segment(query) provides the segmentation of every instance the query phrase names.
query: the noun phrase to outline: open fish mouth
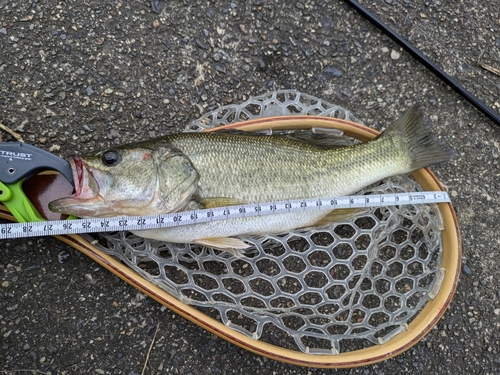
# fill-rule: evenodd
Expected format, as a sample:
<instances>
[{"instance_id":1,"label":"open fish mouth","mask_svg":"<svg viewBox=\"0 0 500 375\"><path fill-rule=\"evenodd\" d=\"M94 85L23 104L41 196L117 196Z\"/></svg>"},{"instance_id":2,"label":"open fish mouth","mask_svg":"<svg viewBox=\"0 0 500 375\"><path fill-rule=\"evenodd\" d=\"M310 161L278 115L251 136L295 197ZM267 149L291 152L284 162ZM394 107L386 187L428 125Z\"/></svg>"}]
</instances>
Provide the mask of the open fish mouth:
<instances>
[{"instance_id":1,"label":"open fish mouth","mask_svg":"<svg viewBox=\"0 0 500 375\"><path fill-rule=\"evenodd\" d=\"M72 170L73 174L73 178L75 186L75 196L80 196L81 194L83 183L83 161L78 157L74 157L69 160Z\"/></svg>"},{"instance_id":2,"label":"open fish mouth","mask_svg":"<svg viewBox=\"0 0 500 375\"><path fill-rule=\"evenodd\" d=\"M65 213L71 213L77 206L80 213L89 211L89 208L83 207L86 202L100 200L99 193L99 184L85 162L80 157L76 156L69 159L69 162L72 169L75 193L71 196L58 199L50 203L49 206L50 210L54 212Z\"/></svg>"},{"instance_id":3,"label":"open fish mouth","mask_svg":"<svg viewBox=\"0 0 500 375\"><path fill-rule=\"evenodd\" d=\"M83 163L80 158L76 157L70 159L69 162L72 170L74 185L75 192L74 195L79 196L81 193L82 186L83 172Z\"/></svg>"},{"instance_id":4,"label":"open fish mouth","mask_svg":"<svg viewBox=\"0 0 500 375\"><path fill-rule=\"evenodd\" d=\"M75 187L75 192L73 198L83 199L87 199L95 197L99 192L98 184L89 168L81 158L76 156L69 159L73 174Z\"/></svg>"}]
</instances>

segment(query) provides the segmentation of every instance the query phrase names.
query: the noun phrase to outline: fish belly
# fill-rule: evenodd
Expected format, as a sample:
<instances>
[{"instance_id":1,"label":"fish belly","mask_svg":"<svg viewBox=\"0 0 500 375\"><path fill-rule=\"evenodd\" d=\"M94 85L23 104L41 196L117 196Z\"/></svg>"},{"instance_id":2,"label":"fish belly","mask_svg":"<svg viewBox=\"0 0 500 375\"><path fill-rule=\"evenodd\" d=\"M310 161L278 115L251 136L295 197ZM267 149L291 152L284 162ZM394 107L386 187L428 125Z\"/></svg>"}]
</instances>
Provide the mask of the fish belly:
<instances>
[{"instance_id":1,"label":"fish belly","mask_svg":"<svg viewBox=\"0 0 500 375\"><path fill-rule=\"evenodd\" d=\"M260 235L268 233L282 233L294 229L312 226L329 213L326 211L318 212L312 211L302 212L277 214L255 217L228 219L182 226L138 231L133 232L139 236L156 240L177 243L183 243L192 242L208 238L220 238L243 235Z\"/></svg>"}]
</instances>

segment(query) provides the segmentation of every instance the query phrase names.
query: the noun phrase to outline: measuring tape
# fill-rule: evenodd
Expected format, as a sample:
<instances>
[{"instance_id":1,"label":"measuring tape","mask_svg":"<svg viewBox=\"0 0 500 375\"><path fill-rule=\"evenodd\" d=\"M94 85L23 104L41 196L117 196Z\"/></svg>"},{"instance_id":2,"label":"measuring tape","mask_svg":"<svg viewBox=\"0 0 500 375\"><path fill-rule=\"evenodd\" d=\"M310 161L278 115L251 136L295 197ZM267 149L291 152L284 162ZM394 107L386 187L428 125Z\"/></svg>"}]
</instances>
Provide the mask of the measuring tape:
<instances>
[{"instance_id":1,"label":"measuring tape","mask_svg":"<svg viewBox=\"0 0 500 375\"><path fill-rule=\"evenodd\" d=\"M426 204L450 202L449 194L442 191L414 192L367 195L359 195L313 199L304 199L239 205L147 216L135 216L65 220L19 223L0 224L0 239L4 239L72 234L141 230L164 228L222 220L270 215L313 210L328 210L354 208L366 208L415 204Z\"/></svg>"}]
</instances>

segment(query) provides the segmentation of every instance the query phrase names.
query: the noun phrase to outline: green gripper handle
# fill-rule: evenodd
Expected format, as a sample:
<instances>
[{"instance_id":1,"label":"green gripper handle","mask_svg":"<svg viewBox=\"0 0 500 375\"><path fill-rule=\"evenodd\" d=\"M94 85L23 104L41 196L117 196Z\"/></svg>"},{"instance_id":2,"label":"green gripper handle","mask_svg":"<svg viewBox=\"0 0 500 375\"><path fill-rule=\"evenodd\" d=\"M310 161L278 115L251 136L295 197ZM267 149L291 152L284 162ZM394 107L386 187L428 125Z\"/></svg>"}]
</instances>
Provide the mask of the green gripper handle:
<instances>
[{"instance_id":1,"label":"green gripper handle","mask_svg":"<svg viewBox=\"0 0 500 375\"><path fill-rule=\"evenodd\" d=\"M23 179L11 184L5 184L0 181L0 202L2 202L12 214L18 222L33 222L46 221L35 208L22 189L22 184L25 180Z\"/></svg>"}]
</instances>

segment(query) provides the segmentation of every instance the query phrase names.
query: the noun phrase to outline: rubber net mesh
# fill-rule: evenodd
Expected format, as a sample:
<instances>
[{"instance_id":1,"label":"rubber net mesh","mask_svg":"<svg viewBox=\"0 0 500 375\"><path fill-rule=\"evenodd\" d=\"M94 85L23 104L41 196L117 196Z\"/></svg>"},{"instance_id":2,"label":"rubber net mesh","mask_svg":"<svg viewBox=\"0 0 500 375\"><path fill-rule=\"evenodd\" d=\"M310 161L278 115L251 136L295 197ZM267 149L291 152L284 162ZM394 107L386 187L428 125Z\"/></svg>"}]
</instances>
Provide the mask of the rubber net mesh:
<instances>
[{"instance_id":1,"label":"rubber net mesh","mask_svg":"<svg viewBox=\"0 0 500 375\"><path fill-rule=\"evenodd\" d=\"M236 331L281 347L316 354L332 354L356 350L383 343L404 330L429 299L437 294L444 271L441 266L441 218L437 205L410 205L376 208L345 221L322 227L294 231L285 234L243 238L251 247L242 258L237 259L225 253L197 245L164 243L138 237L127 232L101 234L91 238L99 249L116 257L145 278L185 303L193 306ZM297 113L329 116L358 121L349 111L314 97L294 91L278 91L251 99L241 104L222 107L189 124L186 130L193 131L259 117ZM410 176L397 176L368 187L358 194L376 194L423 190ZM344 137L339 137L339 145L355 142Z\"/></svg>"}]
</instances>

